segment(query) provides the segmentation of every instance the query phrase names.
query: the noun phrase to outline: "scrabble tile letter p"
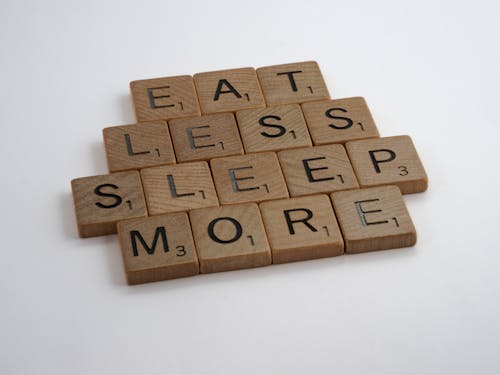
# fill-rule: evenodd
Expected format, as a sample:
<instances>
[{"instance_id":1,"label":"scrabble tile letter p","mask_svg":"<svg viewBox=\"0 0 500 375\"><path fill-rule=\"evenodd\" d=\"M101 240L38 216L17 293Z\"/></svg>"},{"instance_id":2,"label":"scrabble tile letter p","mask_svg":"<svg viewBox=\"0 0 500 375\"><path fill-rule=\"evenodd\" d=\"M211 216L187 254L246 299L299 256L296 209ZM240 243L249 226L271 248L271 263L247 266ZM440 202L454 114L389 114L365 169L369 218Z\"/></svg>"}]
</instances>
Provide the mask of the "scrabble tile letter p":
<instances>
[{"instance_id":1,"label":"scrabble tile letter p","mask_svg":"<svg viewBox=\"0 0 500 375\"><path fill-rule=\"evenodd\" d=\"M140 179L139 172L135 171L130 172L122 172L105 175L86 177L75 179L71 182L78 227L80 237L90 237L116 233L116 223L121 220L132 218L147 217L147 211Z\"/></svg>"},{"instance_id":2,"label":"scrabble tile letter p","mask_svg":"<svg viewBox=\"0 0 500 375\"><path fill-rule=\"evenodd\" d=\"M193 78L188 75L182 76L168 77L134 81L130 83L130 87L136 114L137 121L141 122L159 120L167 120L175 118L200 115L200 110L193 82Z\"/></svg>"},{"instance_id":3,"label":"scrabble tile letter p","mask_svg":"<svg viewBox=\"0 0 500 375\"><path fill-rule=\"evenodd\" d=\"M403 194L422 192L427 189L428 181L426 173L415 148L414 144L409 136L395 136L347 142L346 148L361 187L368 187L388 185L397 185Z\"/></svg>"},{"instance_id":4,"label":"scrabble tile letter p","mask_svg":"<svg viewBox=\"0 0 500 375\"><path fill-rule=\"evenodd\" d=\"M265 104L255 70L254 68L241 68L235 69L194 74L194 79L199 99L202 113L205 114L236 111L241 109L262 108Z\"/></svg>"}]
</instances>

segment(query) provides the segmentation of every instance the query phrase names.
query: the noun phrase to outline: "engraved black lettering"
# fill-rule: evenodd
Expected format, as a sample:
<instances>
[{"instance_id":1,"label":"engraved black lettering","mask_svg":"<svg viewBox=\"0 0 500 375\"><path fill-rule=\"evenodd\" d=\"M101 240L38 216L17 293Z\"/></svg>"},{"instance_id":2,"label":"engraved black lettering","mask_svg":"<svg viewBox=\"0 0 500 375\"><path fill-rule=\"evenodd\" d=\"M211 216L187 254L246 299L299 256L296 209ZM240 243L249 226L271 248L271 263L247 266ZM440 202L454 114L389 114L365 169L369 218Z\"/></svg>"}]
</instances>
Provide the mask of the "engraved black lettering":
<instances>
[{"instance_id":1,"label":"engraved black lettering","mask_svg":"<svg viewBox=\"0 0 500 375\"><path fill-rule=\"evenodd\" d=\"M208 234L211 239L215 242L223 244L227 244L232 243L239 240L243 233L242 225L235 219L231 217L220 217L211 221L208 226ZM215 233L215 225L221 221L226 221L230 223L234 226L235 230L235 235L230 238L226 239L222 239L217 235Z\"/></svg>"},{"instance_id":2,"label":"engraved black lettering","mask_svg":"<svg viewBox=\"0 0 500 375\"><path fill-rule=\"evenodd\" d=\"M99 196L113 198L115 202L108 204L104 204L100 202L95 203L96 206L100 208L108 209L113 208L118 206L122 203L122 199L119 195L111 193L106 193L101 190L104 188L118 189L119 187L117 185L111 184L100 184L102 185L98 185L94 190L94 193Z\"/></svg>"},{"instance_id":3,"label":"engraved black lettering","mask_svg":"<svg viewBox=\"0 0 500 375\"><path fill-rule=\"evenodd\" d=\"M388 221L386 220L369 222L366 217L366 214L382 212L383 211L379 209L375 210L370 210L366 211L362 208L361 204L364 203L377 202L380 200L378 199L369 199L371 200L354 201L355 204L357 212L360 218L361 222L363 226L382 224L388 223Z\"/></svg>"},{"instance_id":4,"label":"engraved black lettering","mask_svg":"<svg viewBox=\"0 0 500 375\"><path fill-rule=\"evenodd\" d=\"M155 109L158 108L162 108L173 107L176 105L174 104L169 104L159 105L156 103L156 99L170 98L170 95L155 95L154 90L168 89L171 86L163 86L161 87L147 88L148 97L149 101L150 107Z\"/></svg>"},{"instance_id":5,"label":"engraved black lettering","mask_svg":"<svg viewBox=\"0 0 500 375\"><path fill-rule=\"evenodd\" d=\"M186 128L186 132L189 140L190 148L192 149L196 149L210 147L215 147L215 144L205 144L201 145L197 144L196 143L195 139L210 138L211 138L211 134L202 134L194 135L193 132L194 129L207 129L211 127L207 125L203 126L200 126L196 127Z\"/></svg>"},{"instance_id":6,"label":"engraved black lettering","mask_svg":"<svg viewBox=\"0 0 500 375\"><path fill-rule=\"evenodd\" d=\"M129 134L124 134L127 151L128 155L131 156L147 154L151 153L149 152L151 151L145 151L135 152L133 149L132 143L131 142L131 138Z\"/></svg>"},{"instance_id":7,"label":"engraved black lettering","mask_svg":"<svg viewBox=\"0 0 500 375\"><path fill-rule=\"evenodd\" d=\"M313 218L313 213L310 209L304 208L299 208L295 209L291 209L283 211L287 224L290 235L295 235L294 223L302 223L309 229L313 232L317 232L317 230L314 226L309 223L309 220ZM300 212L305 213L305 217L296 219L291 219L291 214L296 212Z\"/></svg>"},{"instance_id":8,"label":"engraved black lettering","mask_svg":"<svg viewBox=\"0 0 500 375\"><path fill-rule=\"evenodd\" d=\"M334 120L341 120L345 122L346 123L341 125L333 123L329 124L329 127L339 130L342 130L350 128L353 124L353 120L347 117L339 116L335 116L331 113L335 111L347 112L348 111L343 108L329 108L325 113L326 117L327 117Z\"/></svg>"},{"instance_id":9,"label":"engraved black lettering","mask_svg":"<svg viewBox=\"0 0 500 375\"><path fill-rule=\"evenodd\" d=\"M148 245L144 239L139 231L137 230L130 231L130 239L132 244L133 256L139 256L137 239L145 250L146 250L147 254L151 255L155 252L158 242L159 238L161 238L164 252L168 252L169 250L168 242L165 227L157 227L153 238L151 246Z\"/></svg>"},{"instance_id":10,"label":"engraved black lettering","mask_svg":"<svg viewBox=\"0 0 500 375\"><path fill-rule=\"evenodd\" d=\"M376 173L381 173L381 170L379 164L382 163L389 162L395 159L397 154L393 151L388 149L379 149L377 150L372 150L368 151L368 152ZM379 153L385 154L387 157L384 159L378 159L375 154L381 154Z\"/></svg>"},{"instance_id":11,"label":"engraved black lettering","mask_svg":"<svg viewBox=\"0 0 500 375\"><path fill-rule=\"evenodd\" d=\"M294 74L301 73L303 72L300 70L296 71L294 71L277 73L278 76L283 75L287 75L293 92L299 91L298 90L297 85L294 76Z\"/></svg>"},{"instance_id":12,"label":"engraved black lettering","mask_svg":"<svg viewBox=\"0 0 500 375\"><path fill-rule=\"evenodd\" d=\"M273 115L266 115L268 116L264 116L259 119L259 124L262 126L273 128L277 129L279 131L276 133L268 133L264 131L260 133L262 135L266 137L273 138L279 137L283 136L286 132L286 128L280 125L268 123L265 122L266 120L271 119L279 121L281 121L281 117Z\"/></svg>"},{"instance_id":13,"label":"engraved black lettering","mask_svg":"<svg viewBox=\"0 0 500 375\"><path fill-rule=\"evenodd\" d=\"M216 91L214 97L213 101L218 101L221 94L231 93L237 97L238 98L242 98L241 94L225 79L221 79L218 83ZM227 90L223 90L223 86L227 86Z\"/></svg>"},{"instance_id":14,"label":"engraved black lettering","mask_svg":"<svg viewBox=\"0 0 500 375\"><path fill-rule=\"evenodd\" d=\"M250 180L254 180L254 176L240 177L236 177L236 171L240 170L253 169L253 167L251 166L244 166L246 167L241 167L229 169L229 175L232 186L234 192L239 192L255 190L259 189L258 185L253 187L242 188L238 185L238 181Z\"/></svg>"},{"instance_id":15,"label":"engraved black lettering","mask_svg":"<svg viewBox=\"0 0 500 375\"><path fill-rule=\"evenodd\" d=\"M325 166L321 167L312 168L309 164L311 161L322 160L326 159L326 157L317 157L315 158L303 159L302 162L309 182L319 182L323 181L334 180L334 176L329 177L315 178L313 175L313 171L324 170L329 169L329 168Z\"/></svg>"},{"instance_id":16,"label":"engraved black lettering","mask_svg":"<svg viewBox=\"0 0 500 375\"><path fill-rule=\"evenodd\" d=\"M167 177L168 182L172 197L175 198L183 197L188 196L193 196L196 194L193 192L187 193L183 193L179 194L177 191L173 175L169 174Z\"/></svg>"}]
</instances>

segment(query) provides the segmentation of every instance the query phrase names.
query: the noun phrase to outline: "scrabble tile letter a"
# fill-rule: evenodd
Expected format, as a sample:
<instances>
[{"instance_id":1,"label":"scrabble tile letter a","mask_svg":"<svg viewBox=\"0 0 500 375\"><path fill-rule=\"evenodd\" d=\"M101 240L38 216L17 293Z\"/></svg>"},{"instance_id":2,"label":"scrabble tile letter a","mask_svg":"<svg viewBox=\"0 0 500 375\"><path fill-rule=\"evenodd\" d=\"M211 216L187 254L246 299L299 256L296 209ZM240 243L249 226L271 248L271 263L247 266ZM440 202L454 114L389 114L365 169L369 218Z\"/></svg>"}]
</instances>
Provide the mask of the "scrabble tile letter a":
<instances>
[{"instance_id":1,"label":"scrabble tile letter a","mask_svg":"<svg viewBox=\"0 0 500 375\"><path fill-rule=\"evenodd\" d=\"M242 109L263 108L265 104L255 70L252 67L210 72L194 74L194 80L200 103L201 110L203 114L238 111Z\"/></svg>"}]
</instances>

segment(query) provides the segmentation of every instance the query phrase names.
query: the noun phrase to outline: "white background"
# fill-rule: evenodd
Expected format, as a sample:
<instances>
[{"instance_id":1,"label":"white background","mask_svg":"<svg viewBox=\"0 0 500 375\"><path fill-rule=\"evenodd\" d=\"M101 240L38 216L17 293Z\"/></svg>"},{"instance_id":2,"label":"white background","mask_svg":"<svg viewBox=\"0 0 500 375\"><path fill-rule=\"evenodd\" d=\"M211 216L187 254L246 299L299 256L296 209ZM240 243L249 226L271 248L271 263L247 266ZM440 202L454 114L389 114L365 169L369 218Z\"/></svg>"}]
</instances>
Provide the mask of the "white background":
<instances>
[{"instance_id":1,"label":"white background","mask_svg":"<svg viewBox=\"0 0 500 375\"><path fill-rule=\"evenodd\" d=\"M150 2L52 1L0 1L0 108L2 180L1 186L0 374L477 374L500 374L500 244L499 164L500 129L500 10L498 1L412 1L410 5L397 1L304 1ZM313 59L319 62L333 98L365 95L382 135L411 134L431 181L428 192L405 197L419 236L417 247L217 274L131 287L126 285L118 243L115 236L78 239L70 189L71 178L107 173L101 128L135 122L127 84L132 80L247 66L255 67Z\"/></svg>"}]
</instances>

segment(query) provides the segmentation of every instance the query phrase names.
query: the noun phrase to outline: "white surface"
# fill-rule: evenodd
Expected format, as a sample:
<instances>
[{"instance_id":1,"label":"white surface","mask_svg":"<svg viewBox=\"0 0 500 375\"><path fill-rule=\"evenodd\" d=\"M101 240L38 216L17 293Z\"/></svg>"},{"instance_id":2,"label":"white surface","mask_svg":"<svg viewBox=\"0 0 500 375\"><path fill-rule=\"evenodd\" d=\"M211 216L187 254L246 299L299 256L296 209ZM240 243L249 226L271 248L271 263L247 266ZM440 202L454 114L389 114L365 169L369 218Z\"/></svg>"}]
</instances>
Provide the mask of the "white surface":
<instances>
[{"instance_id":1,"label":"white surface","mask_svg":"<svg viewBox=\"0 0 500 375\"><path fill-rule=\"evenodd\" d=\"M0 5L0 106L2 178L1 191L2 253L0 279L0 374L496 374L500 373L500 266L499 223L500 69L499 5L497 1L418 1L405 6L396 1L253 2L123 2L27 2L3 0ZM261 66L313 59L319 62L333 97L365 95L382 135L411 134L431 180L428 192L405 197L420 238L417 247L189 278L134 287L126 286L118 243L115 236L78 240L70 190L70 179L107 172L100 131L103 127L134 122L128 87L130 80L246 66Z\"/></svg>"}]
</instances>

